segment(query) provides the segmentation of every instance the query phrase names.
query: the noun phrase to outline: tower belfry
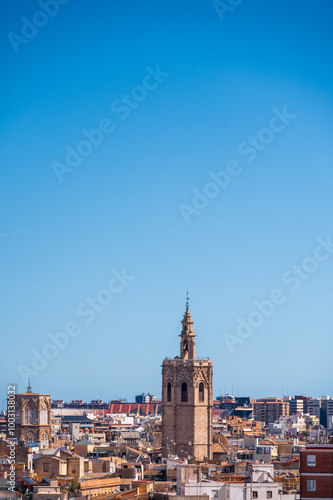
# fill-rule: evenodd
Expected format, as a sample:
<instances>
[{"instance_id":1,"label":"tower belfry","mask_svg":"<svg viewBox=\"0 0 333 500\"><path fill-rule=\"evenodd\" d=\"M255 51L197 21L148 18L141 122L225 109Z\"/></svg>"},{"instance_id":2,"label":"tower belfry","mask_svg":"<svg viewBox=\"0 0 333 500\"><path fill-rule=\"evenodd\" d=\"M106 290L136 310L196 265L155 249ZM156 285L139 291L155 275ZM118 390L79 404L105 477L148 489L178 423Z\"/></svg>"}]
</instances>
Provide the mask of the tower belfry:
<instances>
[{"instance_id":1,"label":"tower belfry","mask_svg":"<svg viewBox=\"0 0 333 500\"><path fill-rule=\"evenodd\" d=\"M212 376L212 362L208 359L195 359L195 337L192 318L189 309L189 299L187 294L185 310L182 322L182 328L180 336L180 355L172 359L164 359L162 367L162 457L167 457L171 455L177 455L182 458L194 458L200 460L212 457L212 425L213 403Z\"/></svg>"}]
</instances>

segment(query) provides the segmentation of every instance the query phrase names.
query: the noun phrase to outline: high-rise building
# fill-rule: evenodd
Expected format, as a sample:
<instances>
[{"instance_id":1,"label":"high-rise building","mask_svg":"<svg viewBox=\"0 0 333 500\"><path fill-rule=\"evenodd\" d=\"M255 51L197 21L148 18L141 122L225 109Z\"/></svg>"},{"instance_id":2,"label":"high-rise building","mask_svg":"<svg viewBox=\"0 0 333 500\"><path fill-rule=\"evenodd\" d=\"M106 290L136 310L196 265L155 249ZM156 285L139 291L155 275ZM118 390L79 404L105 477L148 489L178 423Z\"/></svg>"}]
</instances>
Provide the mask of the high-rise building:
<instances>
[{"instance_id":1,"label":"high-rise building","mask_svg":"<svg viewBox=\"0 0 333 500\"><path fill-rule=\"evenodd\" d=\"M212 428L213 398L212 379L213 367L210 359L195 359L195 335L193 329L193 322L189 309L189 304L187 299L185 312L182 322L182 330L180 336L180 355L172 359L164 359L162 367L162 457L167 457L171 455L176 455L183 458L203 459L212 457Z\"/></svg>"},{"instance_id":2,"label":"high-rise building","mask_svg":"<svg viewBox=\"0 0 333 500\"><path fill-rule=\"evenodd\" d=\"M291 398L287 401L289 401L289 414L292 415L301 414L306 413L307 401L311 399L310 397L302 396L297 396L297 395L293 398Z\"/></svg>"},{"instance_id":3,"label":"high-rise building","mask_svg":"<svg viewBox=\"0 0 333 500\"><path fill-rule=\"evenodd\" d=\"M305 413L316 416L316 417L320 418L320 411L321 403L320 399L316 398L318 399L309 399L306 401L305 402L305 406L304 413Z\"/></svg>"},{"instance_id":4,"label":"high-rise building","mask_svg":"<svg viewBox=\"0 0 333 500\"><path fill-rule=\"evenodd\" d=\"M333 399L328 396L322 396L320 400L321 403L320 408L320 423L324 428L332 429L333 406Z\"/></svg>"},{"instance_id":5,"label":"high-rise building","mask_svg":"<svg viewBox=\"0 0 333 500\"><path fill-rule=\"evenodd\" d=\"M266 422L264 424L273 423L278 420L282 416L289 416L289 403L286 401L284 401L280 398L262 398L258 400L255 400L253 404L254 412L254 420L262 422Z\"/></svg>"}]
</instances>

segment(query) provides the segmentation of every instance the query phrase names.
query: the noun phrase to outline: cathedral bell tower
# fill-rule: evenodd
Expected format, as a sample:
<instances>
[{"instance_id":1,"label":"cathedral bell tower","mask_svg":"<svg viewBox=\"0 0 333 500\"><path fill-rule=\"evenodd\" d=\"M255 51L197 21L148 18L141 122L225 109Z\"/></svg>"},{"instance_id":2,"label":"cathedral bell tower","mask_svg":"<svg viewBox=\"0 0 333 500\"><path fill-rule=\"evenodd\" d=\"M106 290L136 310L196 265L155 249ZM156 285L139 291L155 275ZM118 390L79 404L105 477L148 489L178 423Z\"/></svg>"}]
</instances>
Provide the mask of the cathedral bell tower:
<instances>
[{"instance_id":1,"label":"cathedral bell tower","mask_svg":"<svg viewBox=\"0 0 333 500\"><path fill-rule=\"evenodd\" d=\"M212 425L213 403L212 376L212 362L208 359L195 359L195 335L193 329L193 321L189 309L189 302L187 297L185 313L182 322L182 328L180 336L180 355L172 359L164 359L162 367L162 457L165 458L172 455L176 455L182 458L192 458L200 460L212 457Z\"/></svg>"}]
</instances>

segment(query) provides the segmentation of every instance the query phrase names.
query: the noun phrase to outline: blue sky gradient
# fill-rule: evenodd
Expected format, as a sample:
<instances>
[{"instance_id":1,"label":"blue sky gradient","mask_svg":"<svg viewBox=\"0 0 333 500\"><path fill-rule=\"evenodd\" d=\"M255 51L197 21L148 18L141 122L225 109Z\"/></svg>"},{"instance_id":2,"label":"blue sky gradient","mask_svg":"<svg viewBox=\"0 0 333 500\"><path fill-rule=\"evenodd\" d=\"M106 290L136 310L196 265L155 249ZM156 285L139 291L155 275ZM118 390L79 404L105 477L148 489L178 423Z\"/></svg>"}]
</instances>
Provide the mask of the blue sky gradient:
<instances>
[{"instance_id":1,"label":"blue sky gradient","mask_svg":"<svg viewBox=\"0 0 333 500\"><path fill-rule=\"evenodd\" d=\"M0 251L2 310L0 321L3 359L1 364L2 402L6 396L6 383L16 382L20 391L26 388L18 366L31 367L33 348L40 353L49 340L48 334L63 331L67 322L76 322L81 331L37 374L31 376L32 389L62 399L129 398L144 391L160 395L162 358L178 355L180 326L188 287L197 343L197 356L210 356L214 365L214 396L224 392L255 397L286 394L333 395L331 378L333 337L332 298L333 255L329 254L294 292L281 276L313 254L320 238L332 237L333 69L331 65L333 5L331 1L243 0L221 19L211 0L130 1L69 1L30 38L14 47L8 33L21 36L26 17L30 22L41 8L37 1L16 1L3 4L0 25L3 74L0 82L1 116L1 184ZM236 334L238 317L247 318L257 301L263 301L278 287L286 297L250 336L229 350L224 333ZM54 162L65 163L66 147L74 148L85 138L81 131L96 129L106 117L115 128L60 182L53 168ZM242 171L185 222L181 212L181 204L193 207L194 188L203 193L212 172L220 172L233 159ZM133 278L88 324L77 312L78 305L97 295L122 268ZM295 115L251 160L239 151L240 144L269 126L275 110ZM131 109L125 119L111 109L111 104L143 83L148 68L158 68L166 75Z\"/></svg>"}]
</instances>

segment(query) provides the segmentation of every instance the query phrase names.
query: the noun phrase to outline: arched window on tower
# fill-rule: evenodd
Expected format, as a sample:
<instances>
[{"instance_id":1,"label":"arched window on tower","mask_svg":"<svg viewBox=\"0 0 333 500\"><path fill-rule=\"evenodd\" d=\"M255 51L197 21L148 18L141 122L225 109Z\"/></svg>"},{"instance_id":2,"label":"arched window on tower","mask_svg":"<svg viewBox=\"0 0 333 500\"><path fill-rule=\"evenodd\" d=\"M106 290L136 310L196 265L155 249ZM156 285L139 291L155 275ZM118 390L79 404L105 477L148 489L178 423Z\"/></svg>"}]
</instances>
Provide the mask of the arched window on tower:
<instances>
[{"instance_id":1,"label":"arched window on tower","mask_svg":"<svg viewBox=\"0 0 333 500\"><path fill-rule=\"evenodd\" d=\"M37 413L35 404L31 401L29 401L27 405L25 410L24 421L25 424L37 424Z\"/></svg>"},{"instance_id":2,"label":"arched window on tower","mask_svg":"<svg viewBox=\"0 0 333 500\"><path fill-rule=\"evenodd\" d=\"M29 431L26 436L26 442L29 443L34 443L36 442L35 433L33 431Z\"/></svg>"},{"instance_id":3,"label":"arched window on tower","mask_svg":"<svg viewBox=\"0 0 333 500\"><path fill-rule=\"evenodd\" d=\"M204 386L203 382L200 382L199 387L199 402L204 402Z\"/></svg>"},{"instance_id":4,"label":"arched window on tower","mask_svg":"<svg viewBox=\"0 0 333 500\"><path fill-rule=\"evenodd\" d=\"M181 402L187 402L188 400L188 386L186 382L183 382L181 386Z\"/></svg>"},{"instance_id":5,"label":"arched window on tower","mask_svg":"<svg viewBox=\"0 0 333 500\"><path fill-rule=\"evenodd\" d=\"M171 402L171 384L170 381L167 385L167 402Z\"/></svg>"},{"instance_id":6,"label":"arched window on tower","mask_svg":"<svg viewBox=\"0 0 333 500\"><path fill-rule=\"evenodd\" d=\"M15 423L17 424L21 424L21 408L17 407L15 411Z\"/></svg>"},{"instance_id":7,"label":"arched window on tower","mask_svg":"<svg viewBox=\"0 0 333 500\"><path fill-rule=\"evenodd\" d=\"M44 402L42 406L42 408L40 412L40 425L47 425L48 423L48 411L46 402Z\"/></svg>"}]
</instances>

